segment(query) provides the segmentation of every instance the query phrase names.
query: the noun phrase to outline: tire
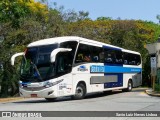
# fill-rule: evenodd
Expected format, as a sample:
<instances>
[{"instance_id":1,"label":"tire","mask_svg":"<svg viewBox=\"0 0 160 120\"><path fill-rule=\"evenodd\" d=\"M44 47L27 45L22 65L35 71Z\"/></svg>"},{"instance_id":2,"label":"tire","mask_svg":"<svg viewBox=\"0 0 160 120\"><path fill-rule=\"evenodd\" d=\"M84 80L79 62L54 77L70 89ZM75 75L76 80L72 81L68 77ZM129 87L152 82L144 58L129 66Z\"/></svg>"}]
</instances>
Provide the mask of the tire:
<instances>
[{"instance_id":1,"label":"tire","mask_svg":"<svg viewBox=\"0 0 160 120\"><path fill-rule=\"evenodd\" d=\"M112 90L108 90L110 91L103 91L104 94L111 94L112 92Z\"/></svg>"},{"instance_id":2,"label":"tire","mask_svg":"<svg viewBox=\"0 0 160 120\"><path fill-rule=\"evenodd\" d=\"M45 98L47 101L52 102L56 100L58 98Z\"/></svg>"},{"instance_id":3,"label":"tire","mask_svg":"<svg viewBox=\"0 0 160 120\"><path fill-rule=\"evenodd\" d=\"M76 100L83 99L85 97L86 93L86 88L84 84L80 83L81 84L78 84L76 88L75 95L71 97Z\"/></svg>"},{"instance_id":4,"label":"tire","mask_svg":"<svg viewBox=\"0 0 160 120\"><path fill-rule=\"evenodd\" d=\"M132 91L133 86L132 81L133 80L129 80L128 83L128 85L126 89L122 89L123 92L128 92Z\"/></svg>"}]
</instances>

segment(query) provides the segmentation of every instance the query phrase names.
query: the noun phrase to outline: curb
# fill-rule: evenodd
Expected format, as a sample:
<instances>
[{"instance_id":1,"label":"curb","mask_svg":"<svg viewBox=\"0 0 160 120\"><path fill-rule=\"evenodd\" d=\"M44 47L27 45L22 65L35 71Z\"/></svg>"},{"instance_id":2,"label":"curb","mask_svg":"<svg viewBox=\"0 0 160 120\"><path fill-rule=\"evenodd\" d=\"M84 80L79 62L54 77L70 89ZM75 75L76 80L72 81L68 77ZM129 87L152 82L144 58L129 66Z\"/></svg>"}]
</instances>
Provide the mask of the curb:
<instances>
[{"instance_id":1,"label":"curb","mask_svg":"<svg viewBox=\"0 0 160 120\"><path fill-rule=\"evenodd\" d=\"M0 98L0 103L7 102L20 100L25 99L21 97L15 97L13 98Z\"/></svg>"},{"instance_id":2,"label":"curb","mask_svg":"<svg viewBox=\"0 0 160 120\"><path fill-rule=\"evenodd\" d=\"M149 90L145 90L145 91L148 95L153 96L160 97L160 93L155 92L151 89L147 89Z\"/></svg>"}]
</instances>

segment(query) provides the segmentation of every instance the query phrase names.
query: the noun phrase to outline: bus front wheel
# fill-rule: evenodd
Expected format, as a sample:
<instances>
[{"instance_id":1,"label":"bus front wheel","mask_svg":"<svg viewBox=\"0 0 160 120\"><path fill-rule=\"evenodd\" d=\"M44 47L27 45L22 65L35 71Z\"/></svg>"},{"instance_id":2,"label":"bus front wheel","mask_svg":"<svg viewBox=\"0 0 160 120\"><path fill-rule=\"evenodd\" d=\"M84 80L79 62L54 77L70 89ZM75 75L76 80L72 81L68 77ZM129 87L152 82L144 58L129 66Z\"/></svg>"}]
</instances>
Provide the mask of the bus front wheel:
<instances>
[{"instance_id":1,"label":"bus front wheel","mask_svg":"<svg viewBox=\"0 0 160 120\"><path fill-rule=\"evenodd\" d=\"M45 98L48 102L52 102L56 100L58 98Z\"/></svg>"},{"instance_id":2,"label":"bus front wheel","mask_svg":"<svg viewBox=\"0 0 160 120\"><path fill-rule=\"evenodd\" d=\"M79 99L83 99L85 96L86 92L86 88L84 84L81 83L77 85L75 95L71 98L78 100Z\"/></svg>"},{"instance_id":3,"label":"bus front wheel","mask_svg":"<svg viewBox=\"0 0 160 120\"><path fill-rule=\"evenodd\" d=\"M132 91L133 86L132 81L133 80L129 80L128 83L128 85L126 89L122 89L123 92L128 92Z\"/></svg>"}]
</instances>

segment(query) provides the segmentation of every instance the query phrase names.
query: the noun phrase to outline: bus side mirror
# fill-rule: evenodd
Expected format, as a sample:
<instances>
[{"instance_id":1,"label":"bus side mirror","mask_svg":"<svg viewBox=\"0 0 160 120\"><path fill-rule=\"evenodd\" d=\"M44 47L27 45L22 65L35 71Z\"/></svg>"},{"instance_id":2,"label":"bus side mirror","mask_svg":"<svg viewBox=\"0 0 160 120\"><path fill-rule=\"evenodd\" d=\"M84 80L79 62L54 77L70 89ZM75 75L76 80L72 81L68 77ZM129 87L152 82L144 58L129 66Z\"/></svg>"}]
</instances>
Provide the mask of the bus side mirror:
<instances>
[{"instance_id":1,"label":"bus side mirror","mask_svg":"<svg viewBox=\"0 0 160 120\"><path fill-rule=\"evenodd\" d=\"M14 66L15 59L16 57L24 55L24 52L20 52L22 53L17 53L12 56L11 59L11 65Z\"/></svg>"},{"instance_id":2,"label":"bus side mirror","mask_svg":"<svg viewBox=\"0 0 160 120\"><path fill-rule=\"evenodd\" d=\"M51 64L52 63L55 62L56 56L59 52L68 52L73 50L70 48L58 48L54 50L51 52L50 59Z\"/></svg>"}]
</instances>

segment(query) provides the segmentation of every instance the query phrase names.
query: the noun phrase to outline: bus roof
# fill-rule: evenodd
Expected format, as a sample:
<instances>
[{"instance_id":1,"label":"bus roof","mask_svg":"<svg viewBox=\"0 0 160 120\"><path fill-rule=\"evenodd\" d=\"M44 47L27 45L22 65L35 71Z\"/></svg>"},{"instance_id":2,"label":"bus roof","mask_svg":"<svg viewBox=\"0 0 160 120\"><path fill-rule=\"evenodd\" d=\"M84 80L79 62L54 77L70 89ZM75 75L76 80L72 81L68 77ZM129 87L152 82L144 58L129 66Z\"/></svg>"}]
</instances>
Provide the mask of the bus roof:
<instances>
[{"instance_id":1,"label":"bus roof","mask_svg":"<svg viewBox=\"0 0 160 120\"><path fill-rule=\"evenodd\" d=\"M107 44L93 40L88 39L80 37L74 36L66 36L62 37L58 37L45 39L33 42L28 45L28 47L32 47L46 45L52 44L65 42L68 41L77 41L77 42L81 41L90 43L103 46L107 46L117 48L122 49L122 48L115 46Z\"/></svg>"},{"instance_id":2,"label":"bus roof","mask_svg":"<svg viewBox=\"0 0 160 120\"><path fill-rule=\"evenodd\" d=\"M125 49L121 50L124 52L136 54L140 55L140 53L135 51Z\"/></svg>"},{"instance_id":3,"label":"bus roof","mask_svg":"<svg viewBox=\"0 0 160 120\"><path fill-rule=\"evenodd\" d=\"M120 47L115 46L108 44L100 42L93 40L88 39L76 36L62 36L64 37L59 37L44 39L30 43L28 46L29 47L33 47L47 45L58 43L60 43L68 41L74 41L81 42L79 41L90 43L95 45L98 46L110 47L122 50L122 51L136 54L140 54L140 53L133 51L124 49Z\"/></svg>"},{"instance_id":4,"label":"bus roof","mask_svg":"<svg viewBox=\"0 0 160 120\"><path fill-rule=\"evenodd\" d=\"M71 36L68 36L64 37L59 37L44 39L33 42L28 45L28 47L32 47L46 45L52 44L59 43L67 41L78 41L79 39L79 37Z\"/></svg>"}]
</instances>

